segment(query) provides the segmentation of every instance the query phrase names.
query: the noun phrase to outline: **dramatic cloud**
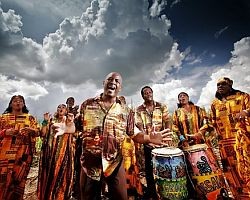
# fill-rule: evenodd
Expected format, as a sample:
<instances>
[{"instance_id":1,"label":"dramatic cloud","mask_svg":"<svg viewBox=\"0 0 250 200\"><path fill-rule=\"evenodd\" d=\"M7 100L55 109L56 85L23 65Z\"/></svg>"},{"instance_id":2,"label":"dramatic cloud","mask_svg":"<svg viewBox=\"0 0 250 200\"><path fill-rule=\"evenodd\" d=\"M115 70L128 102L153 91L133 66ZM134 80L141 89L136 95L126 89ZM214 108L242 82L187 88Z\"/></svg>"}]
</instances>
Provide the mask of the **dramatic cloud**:
<instances>
[{"instance_id":1,"label":"dramatic cloud","mask_svg":"<svg viewBox=\"0 0 250 200\"><path fill-rule=\"evenodd\" d=\"M169 32L172 22L164 15L158 16L166 5L168 1L153 1L150 7L147 0L128 0L124 1L104 0L95 0L83 3L79 0L67 1L62 0L50 1L38 1L10 0L2 3L12 3L22 8L26 14L33 9L33 14L47 16L46 20L54 26L56 21L62 19L57 25L53 32L47 32L45 37L37 42L35 38L24 35L23 28L26 24L22 17L13 10L3 11L0 6L0 77L1 93L0 98L1 102L0 107L2 111L12 94L20 93L26 96L31 112L41 117L43 112L48 111L53 112L59 103L65 103L67 96L74 96L78 105L86 99L95 95L102 91L102 82L107 73L114 71L120 72L123 77L123 89L121 95L127 96L127 102L136 106L142 101L139 90L145 85L152 86L156 100L161 101L169 105L171 112L176 108L177 96L180 91L185 91L189 93L191 100L205 106L209 105L215 90L215 79L224 74L228 75L235 80L235 85L249 90L249 75L245 77L241 84L237 80L241 73L249 73L247 66L249 62L249 38L245 38L235 44L232 58L228 64L222 66L204 66L202 55L192 54L191 47L184 50L180 50L178 41L172 38ZM44 19L38 25L43 26L48 23Z\"/></svg>"},{"instance_id":2,"label":"dramatic cloud","mask_svg":"<svg viewBox=\"0 0 250 200\"><path fill-rule=\"evenodd\" d=\"M36 83L22 79L17 79L12 77L8 77L0 75L0 98L3 100L8 100L14 95L20 94L28 98L35 99L33 100L38 100L39 98L40 97L45 95L48 94L48 91L42 86Z\"/></svg>"},{"instance_id":3,"label":"dramatic cloud","mask_svg":"<svg viewBox=\"0 0 250 200\"><path fill-rule=\"evenodd\" d=\"M21 78L26 78L32 80L39 79L40 73L44 71L45 62L44 59L44 53L41 45L40 45L28 38L22 36L21 28L22 24L20 16L15 14L14 10L9 10L8 12L4 13L0 7L0 54L1 64L0 73L7 75L12 75L17 76Z\"/></svg>"},{"instance_id":4,"label":"dramatic cloud","mask_svg":"<svg viewBox=\"0 0 250 200\"><path fill-rule=\"evenodd\" d=\"M228 77L234 81L233 88L238 89L248 93L250 92L250 56L249 58L250 52L250 37L247 37L242 39L234 44L234 49L232 52L232 57L227 65L223 66L211 75L211 79L202 90L201 96L198 102L200 104L208 108L210 107L211 102L214 97L216 90L216 84L218 79L222 77Z\"/></svg>"},{"instance_id":5,"label":"dramatic cloud","mask_svg":"<svg viewBox=\"0 0 250 200\"><path fill-rule=\"evenodd\" d=\"M48 90L50 95L51 87L58 86L58 90L54 89L61 94L60 99L65 98L66 93L65 88L77 88L87 96L90 94L95 94L102 86L102 81L106 74L112 71L118 71L123 75L124 82L123 95L131 95L139 89L142 85L160 81L163 82L165 77L167 77L172 69L180 67L184 55L178 49L178 44L174 42L172 38L168 33L170 26L170 22L165 16L153 18L149 16L147 1L136 1L130 0L125 3L121 2L105 0L93 0L88 8L79 16L64 19L60 24L58 29L53 33L48 34L43 40L42 45L29 38L23 37L21 16L18 15L12 10L5 12L1 9L1 15L0 40L4 41L0 46L2 50L0 56L2 61L0 65L0 73L4 76L13 76L16 80L25 79L31 84L35 81L42 86L45 80L47 84L43 86ZM33 7L36 3L32 1L28 4L23 4L26 9ZM87 91L90 82L96 91ZM17 86L16 91L21 90ZM47 94L41 93L41 97ZM45 2L45 5L50 5Z\"/></svg>"},{"instance_id":6,"label":"dramatic cloud","mask_svg":"<svg viewBox=\"0 0 250 200\"><path fill-rule=\"evenodd\" d=\"M62 18L76 16L81 14L83 9L86 9L89 5L89 1L75 0L69 0L71 1L63 0L52 0L54 1L48 0L28 0L30 1L24 0L1 0L2 4L3 4L7 3L16 7L18 7L17 6L21 8L31 15L49 15L53 19L51 20L56 20L58 18Z\"/></svg>"}]
</instances>

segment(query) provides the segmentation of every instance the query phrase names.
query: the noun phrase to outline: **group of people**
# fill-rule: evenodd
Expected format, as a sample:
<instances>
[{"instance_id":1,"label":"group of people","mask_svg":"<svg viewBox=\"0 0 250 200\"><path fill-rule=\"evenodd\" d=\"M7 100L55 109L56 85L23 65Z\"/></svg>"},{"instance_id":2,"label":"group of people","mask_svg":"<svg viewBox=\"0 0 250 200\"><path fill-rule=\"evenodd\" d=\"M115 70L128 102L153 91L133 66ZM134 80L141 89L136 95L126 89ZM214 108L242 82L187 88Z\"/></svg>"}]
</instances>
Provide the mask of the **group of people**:
<instances>
[{"instance_id":1,"label":"group of people","mask_svg":"<svg viewBox=\"0 0 250 200\"><path fill-rule=\"evenodd\" d=\"M219 192L216 199L250 199L250 94L232 88L233 81L225 76L217 81L217 90L209 113L189 100L189 95L185 92L181 92L178 96L178 107L171 116L166 105L154 100L152 88L148 86L142 87L141 92L144 103L135 109L129 108L126 104L125 98L119 95L122 85L122 76L116 72L111 72L106 77L103 83L103 93L96 97L85 100L80 107L74 105L74 97L67 98L66 104L59 104L53 117L50 113L45 113L43 122L39 124L33 116L29 114L23 96L17 95L12 97L8 107L0 117L0 200L23 199L25 183L31 164L35 148L36 137L40 136L43 141L42 149L40 158L37 195L39 200L66 200L72 197L83 200L101 200L107 191L109 200L115 199L128 200L128 182L135 178L134 184L136 191L141 199L169 199L162 196L160 190L164 190L155 180L156 171L153 154L154 149L162 148L166 152L174 152L170 149L179 149L189 155L196 151L196 147L203 148L205 144L211 151L204 150L204 155L196 163L200 172L209 173L212 181L216 179L212 174L219 174L225 185L218 183ZM187 162L184 167L187 174L187 188L188 194L185 199L209 199L200 185L208 188L207 182L202 183L191 175L192 171ZM210 160L211 156L220 162L218 170L214 171ZM167 170L161 168L161 173L166 177L172 177ZM177 175L183 174L179 166L174 165ZM126 145L130 145L133 153L126 154ZM132 171L136 173L134 177L127 177ZM133 157L130 162L126 162L129 157ZM218 154L212 150L218 150Z\"/></svg>"}]
</instances>

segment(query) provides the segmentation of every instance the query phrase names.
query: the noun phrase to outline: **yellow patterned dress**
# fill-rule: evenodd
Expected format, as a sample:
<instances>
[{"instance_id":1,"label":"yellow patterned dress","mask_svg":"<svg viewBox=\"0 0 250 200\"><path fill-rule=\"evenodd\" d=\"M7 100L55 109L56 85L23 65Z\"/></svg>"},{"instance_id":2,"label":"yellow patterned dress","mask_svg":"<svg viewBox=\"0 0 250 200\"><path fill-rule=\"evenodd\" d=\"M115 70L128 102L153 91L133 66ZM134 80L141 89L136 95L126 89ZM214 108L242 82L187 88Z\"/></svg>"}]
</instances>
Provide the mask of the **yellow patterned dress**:
<instances>
[{"instance_id":1,"label":"yellow patterned dress","mask_svg":"<svg viewBox=\"0 0 250 200\"><path fill-rule=\"evenodd\" d=\"M211 110L212 120L217 132L219 140L219 145L221 157L225 175L228 182L230 188L233 194L236 199L250 199L250 123L250 119L246 117L243 121L235 121L235 115L243 110L250 111L250 99L249 94L239 91L234 90L226 99L221 100L217 98L214 100L211 106Z\"/></svg>"},{"instance_id":2,"label":"yellow patterned dress","mask_svg":"<svg viewBox=\"0 0 250 200\"><path fill-rule=\"evenodd\" d=\"M208 126L207 118L205 110L195 105L190 105L191 109L190 112L186 111L187 110L183 108L179 108L174 112L173 117L173 122L172 129L180 138L180 135L182 135L188 140L190 140L188 135L193 135L197 133L202 129ZM198 142L201 143L201 142L202 141Z\"/></svg>"},{"instance_id":3,"label":"yellow patterned dress","mask_svg":"<svg viewBox=\"0 0 250 200\"><path fill-rule=\"evenodd\" d=\"M29 134L25 135L18 132L14 135L5 135L6 128L7 129L13 128L18 131L22 128L27 127L33 128L38 130L38 126L37 122L34 117L29 114L15 115L8 113L0 116L0 200L22 200L24 192L25 184L30 168L32 161L33 155L35 148L36 137L39 132L37 130L36 134Z\"/></svg>"}]
</instances>

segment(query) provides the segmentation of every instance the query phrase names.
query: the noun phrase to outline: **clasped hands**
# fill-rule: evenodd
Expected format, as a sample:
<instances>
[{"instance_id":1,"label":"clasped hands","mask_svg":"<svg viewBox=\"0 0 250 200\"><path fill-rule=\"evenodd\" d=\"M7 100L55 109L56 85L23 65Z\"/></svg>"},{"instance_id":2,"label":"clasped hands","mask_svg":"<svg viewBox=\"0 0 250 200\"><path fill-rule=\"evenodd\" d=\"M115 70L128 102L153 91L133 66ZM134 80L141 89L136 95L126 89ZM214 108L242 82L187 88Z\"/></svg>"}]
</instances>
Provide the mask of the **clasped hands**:
<instances>
[{"instance_id":1,"label":"clasped hands","mask_svg":"<svg viewBox=\"0 0 250 200\"><path fill-rule=\"evenodd\" d=\"M27 127L23 127L25 128L20 128L20 130L18 130L14 128L10 128L6 130L5 135L7 135L14 136L19 134L22 135L31 134L35 134L37 130L33 128Z\"/></svg>"},{"instance_id":2,"label":"clasped hands","mask_svg":"<svg viewBox=\"0 0 250 200\"><path fill-rule=\"evenodd\" d=\"M58 135L63 135L65 133L73 133L75 132L74 115L72 113L68 113L66 117L65 115L60 123L56 123L52 124L52 128L55 133L55 137L60 136Z\"/></svg>"}]
</instances>

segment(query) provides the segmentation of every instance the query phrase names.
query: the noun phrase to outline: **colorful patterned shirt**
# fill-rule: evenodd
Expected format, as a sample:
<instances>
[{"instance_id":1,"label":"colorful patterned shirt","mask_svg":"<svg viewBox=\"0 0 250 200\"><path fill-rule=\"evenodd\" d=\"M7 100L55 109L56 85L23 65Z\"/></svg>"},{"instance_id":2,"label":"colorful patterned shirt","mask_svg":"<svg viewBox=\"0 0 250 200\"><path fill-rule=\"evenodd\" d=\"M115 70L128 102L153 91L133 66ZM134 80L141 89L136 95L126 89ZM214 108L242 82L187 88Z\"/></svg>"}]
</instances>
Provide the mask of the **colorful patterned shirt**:
<instances>
[{"instance_id":1,"label":"colorful patterned shirt","mask_svg":"<svg viewBox=\"0 0 250 200\"><path fill-rule=\"evenodd\" d=\"M250 99L249 94L239 91L235 91L229 96L224 100L221 100L217 98L212 102L211 109L212 121L221 139L231 138L235 138L236 136L237 129L236 124L235 115L243 110L250 112Z\"/></svg>"},{"instance_id":2,"label":"colorful patterned shirt","mask_svg":"<svg viewBox=\"0 0 250 200\"><path fill-rule=\"evenodd\" d=\"M125 138L125 133L129 136L134 136L133 125L134 127L133 113L117 98L116 102L113 104L109 110L105 109L102 98L102 94L100 96L86 100L81 106L81 111L83 122L82 151L81 161L82 166L87 176L95 180L100 180L102 172L106 176L110 176L122 160L122 150L121 146Z\"/></svg>"},{"instance_id":3,"label":"colorful patterned shirt","mask_svg":"<svg viewBox=\"0 0 250 200\"><path fill-rule=\"evenodd\" d=\"M212 103L211 108L211 112L212 120L213 124L216 129L219 139L219 145L220 153L224 168L228 170L225 171L225 176L234 196L240 199L250 199L250 143L250 118L248 117L239 121L235 119L236 114L244 110L250 113L250 98L249 94L237 90L233 90L230 95L223 99L221 99L218 94L217 97Z\"/></svg>"},{"instance_id":4,"label":"colorful patterned shirt","mask_svg":"<svg viewBox=\"0 0 250 200\"><path fill-rule=\"evenodd\" d=\"M185 108L178 108L173 114L173 126L172 128L173 130L178 136L183 135L186 139L188 138L187 135L193 135L199 132L200 129L208 123L206 114L205 109L203 109L198 106L194 105L190 105L191 109L189 113Z\"/></svg>"},{"instance_id":5,"label":"colorful patterned shirt","mask_svg":"<svg viewBox=\"0 0 250 200\"><path fill-rule=\"evenodd\" d=\"M170 128L166 126L168 125L170 121L169 114L167 106L163 104L158 102L154 102L154 108L153 112L150 113L147 109L145 104L143 104L138 107L137 106L135 117L136 124L139 129L141 129L143 128L146 134L149 134L152 130L154 127L155 131L160 131L166 128Z\"/></svg>"}]
</instances>

